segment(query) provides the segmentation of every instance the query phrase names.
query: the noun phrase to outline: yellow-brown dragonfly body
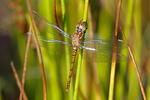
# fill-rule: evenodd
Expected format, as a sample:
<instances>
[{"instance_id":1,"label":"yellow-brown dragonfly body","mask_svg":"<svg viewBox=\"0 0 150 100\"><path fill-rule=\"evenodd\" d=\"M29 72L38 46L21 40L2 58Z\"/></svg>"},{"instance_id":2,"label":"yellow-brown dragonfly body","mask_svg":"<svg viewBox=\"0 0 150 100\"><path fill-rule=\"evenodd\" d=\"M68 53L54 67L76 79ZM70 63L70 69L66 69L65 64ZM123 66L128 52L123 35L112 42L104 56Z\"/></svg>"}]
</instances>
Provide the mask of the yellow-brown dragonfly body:
<instances>
[{"instance_id":1,"label":"yellow-brown dragonfly body","mask_svg":"<svg viewBox=\"0 0 150 100\"><path fill-rule=\"evenodd\" d=\"M84 22L80 21L76 26L76 31L72 37L72 41L73 51L71 64L70 69L69 75L67 83L66 91L68 91L70 87L71 78L73 71L74 64L77 52L77 51L80 46L80 42L83 38L83 37L86 32L87 26L86 22Z\"/></svg>"},{"instance_id":2,"label":"yellow-brown dragonfly body","mask_svg":"<svg viewBox=\"0 0 150 100\"><path fill-rule=\"evenodd\" d=\"M69 39L70 42L67 42L53 39L50 39L46 37L44 38L43 36L39 36L39 40L44 41L42 42L55 43L60 43L70 46L70 43L71 41L73 43L71 44L73 48L72 59L71 63L70 70L67 83L66 90L67 91L69 91L71 79L71 77L73 73L73 69L75 60L77 53L78 48L81 48L82 49L96 52L98 55L98 57L101 57L108 58L108 60L106 58L106 61L108 61L111 54L111 51L110 46L112 45L108 45L112 42L103 41L103 39L89 40L84 41L83 36L85 35L87 28L87 23L85 22L80 21L76 26L76 30L72 36L70 36L70 35L66 33L57 26L53 24L49 24L47 20L41 16L36 12L34 11L35 14L44 20L46 26L47 25L51 27L53 27L53 28L58 30L63 37L64 35L64 37ZM93 44L94 42L95 46L96 47L90 47L91 43ZM121 43L122 46L122 40L118 40L119 44ZM105 61L105 59L101 59L103 62L103 60ZM89 46L86 45L90 44L89 45ZM120 54L119 55L120 57ZM122 54L121 55L122 57Z\"/></svg>"}]
</instances>

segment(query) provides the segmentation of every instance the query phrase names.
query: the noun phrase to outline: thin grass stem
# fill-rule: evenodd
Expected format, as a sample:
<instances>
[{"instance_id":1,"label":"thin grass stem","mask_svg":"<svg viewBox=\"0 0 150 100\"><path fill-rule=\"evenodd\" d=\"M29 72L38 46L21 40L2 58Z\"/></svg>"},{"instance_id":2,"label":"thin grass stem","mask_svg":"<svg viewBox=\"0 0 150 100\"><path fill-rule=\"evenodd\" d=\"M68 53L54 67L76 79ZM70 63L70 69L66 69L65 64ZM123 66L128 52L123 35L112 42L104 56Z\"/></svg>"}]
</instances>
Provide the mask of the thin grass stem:
<instances>
[{"instance_id":1,"label":"thin grass stem","mask_svg":"<svg viewBox=\"0 0 150 100\"><path fill-rule=\"evenodd\" d=\"M83 21L84 22L88 21L87 20L87 16L88 8L88 4L89 0L85 0L84 10Z\"/></svg>"},{"instance_id":2,"label":"thin grass stem","mask_svg":"<svg viewBox=\"0 0 150 100\"><path fill-rule=\"evenodd\" d=\"M66 33L67 29L66 16L65 5L65 1L63 0L61 0L61 3L62 7L61 5L62 9L62 14L64 27L64 30ZM65 45L66 57L67 71L68 72L69 72L70 66L70 60L69 51L69 47L66 45ZM65 39L66 43L68 41L66 37Z\"/></svg>"},{"instance_id":3,"label":"thin grass stem","mask_svg":"<svg viewBox=\"0 0 150 100\"><path fill-rule=\"evenodd\" d=\"M47 100L46 91L46 78L44 70L44 66L43 62L42 55L40 47L38 40L36 28L35 24L36 25L34 21L34 17L33 17L31 4L30 0L26 0L27 4L27 6L29 14L30 17L32 30L34 35L35 43L36 47L39 60L41 67L42 76L43 90L43 100Z\"/></svg>"},{"instance_id":4,"label":"thin grass stem","mask_svg":"<svg viewBox=\"0 0 150 100\"><path fill-rule=\"evenodd\" d=\"M108 99L111 100L113 100L114 88L115 74L116 66L117 52L117 42L118 30L119 22L120 12L121 4L121 0L118 0L117 10L116 15L115 30L115 34L113 46L114 46L113 49L112 60L111 67L110 82L109 91L109 95Z\"/></svg>"},{"instance_id":5,"label":"thin grass stem","mask_svg":"<svg viewBox=\"0 0 150 100\"><path fill-rule=\"evenodd\" d=\"M79 84L80 77L80 73L82 61L82 52L80 52L79 55L78 60L77 73L75 85L74 95L73 100L77 100L77 96Z\"/></svg>"},{"instance_id":6,"label":"thin grass stem","mask_svg":"<svg viewBox=\"0 0 150 100\"><path fill-rule=\"evenodd\" d=\"M53 4L54 12L54 17L56 25L57 26L59 27L58 19L57 19L56 6L56 0L53 0ZM63 38L59 31L58 30L59 37L62 42L63 40Z\"/></svg>"},{"instance_id":7,"label":"thin grass stem","mask_svg":"<svg viewBox=\"0 0 150 100\"><path fill-rule=\"evenodd\" d=\"M138 67L135 61L132 51L130 47L127 39L124 33L121 31L122 34L126 44L127 45L130 56L134 64L135 69L137 74L140 86L143 97L144 100L148 100L146 98L146 96L142 82L141 76L138 70Z\"/></svg>"},{"instance_id":8,"label":"thin grass stem","mask_svg":"<svg viewBox=\"0 0 150 100\"><path fill-rule=\"evenodd\" d=\"M15 66L13 62L11 61L10 63L14 76L16 80L16 82L20 91L20 94L22 90L23 98L24 100L28 100L28 98L24 90L25 89L21 87L21 83L19 77L15 68Z\"/></svg>"},{"instance_id":9,"label":"thin grass stem","mask_svg":"<svg viewBox=\"0 0 150 100\"><path fill-rule=\"evenodd\" d=\"M27 65L28 61L29 49L30 47L32 34L28 34L27 44L26 49L25 55L24 66L22 78L22 83L21 88L24 89L25 80L26 76ZM22 96L23 92L22 94L23 91L20 92L19 100L22 100ZM30 26L29 32L31 32L32 31Z\"/></svg>"},{"instance_id":10,"label":"thin grass stem","mask_svg":"<svg viewBox=\"0 0 150 100\"><path fill-rule=\"evenodd\" d=\"M78 62L77 71L77 75L75 85L74 95L73 100L77 100L77 96L79 83L80 75L80 70L82 63L83 51L82 49L78 56ZM86 22L87 20L88 4L89 0L85 0L84 11L83 22Z\"/></svg>"},{"instance_id":11,"label":"thin grass stem","mask_svg":"<svg viewBox=\"0 0 150 100\"><path fill-rule=\"evenodd\" d=\"M65 2L64 0L61 0L61 4L62 14L63 19L64 31L67 32L67 28L66 17ZM69 48L66 44L65 46L66 60L67 74L68 72L69 74L70 68L70 57L69 52L70 54L69 49ZM69 93L69 99L72 100L73 90L71 83L70 85L71 85ZM65 38L65 42L69 41L67 40L69 39ZM66 75L68 76L70 74Z\"/></svg>"}]
</instances>

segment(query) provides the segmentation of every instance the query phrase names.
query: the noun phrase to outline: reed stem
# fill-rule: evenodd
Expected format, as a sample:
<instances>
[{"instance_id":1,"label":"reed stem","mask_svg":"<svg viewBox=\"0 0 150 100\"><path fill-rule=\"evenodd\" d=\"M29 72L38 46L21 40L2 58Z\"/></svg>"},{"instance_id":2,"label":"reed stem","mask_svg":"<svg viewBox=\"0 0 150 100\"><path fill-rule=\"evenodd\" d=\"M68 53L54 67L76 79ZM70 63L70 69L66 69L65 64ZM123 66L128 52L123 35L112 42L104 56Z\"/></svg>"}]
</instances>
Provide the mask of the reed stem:
<instances>
[{"instance_id":1,"label":"reed stem","mask_svg":"<svg viewBox=\"0 0 150 100\"><path fill-rule=\"evenodd\" d=\"M117 42L118 30L119 22L120 12L121 4L121 0L118 0L117 10L116 15L115 30L115 34L113 46L115 46L113 48L112 61L111 68L110 81L109 92L109 96L108 100L113 100L114 88L115 74L116 67L117 53Z\"/></svg>"},{"instance_id":2,"label":"reed stem","mask_svg":"<svg viewBox=\"0 0 150 100\"><path fill-rule=\"evenodd\" d=\"M66 13L65 4L65 0L61 0L61 4L62 14L63 19L64 31L67 32L67 28L66 17ZM65 50L66 58L66 62L67 74L68 72L67 77L68 77L70 69L70 57L69 48L66 44L65 46ZM69 96L69 100L72 100L73 91L72 84L70 87ZM66 43L68 40L66 37L65 39ZM71 83L70 82L70 84L71 84Z\"/></svg>"},{"instance_id":3,"label":"reed stem","mask_svg":"<svg viewBox=\"0 0 150 100\"><path fill-rule=\"evenodd\" d=\"M73 96L74 99L72 100L77 100L77 95L79 83L80 75L80 70L82 63L83 51L82 49L78 56L78 62L77 71L77 75L75 85L74 98ZM89 0L85 0L84 11L83 22L86 22L87 21L87 17L88 5ZM83 36L83 38L84 38L84 37Z\"/></svg>"}]
</instances>

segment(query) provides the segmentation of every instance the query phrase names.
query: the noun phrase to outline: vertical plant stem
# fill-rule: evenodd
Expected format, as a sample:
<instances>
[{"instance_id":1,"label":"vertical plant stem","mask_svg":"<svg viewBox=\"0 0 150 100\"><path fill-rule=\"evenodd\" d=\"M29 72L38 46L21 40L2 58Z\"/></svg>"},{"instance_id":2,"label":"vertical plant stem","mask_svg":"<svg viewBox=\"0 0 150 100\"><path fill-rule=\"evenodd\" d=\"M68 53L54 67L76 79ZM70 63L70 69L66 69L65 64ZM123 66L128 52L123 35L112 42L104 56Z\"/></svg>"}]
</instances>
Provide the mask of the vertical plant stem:
<instances>
[{"instance_id":1,"label":"vertical plant stem","mask_svg":"<svg viewBox=\"0 0 150 100\"><path fill-rule=\"evenodd\" d=\"M143 97L144 100L148 100L146 98L146 96L142 82L141 76L138 70L137 64L136 63L131 49L128 43L128 39L127 41L125 34L121 31L122 34L126 44L127 45L130 56L134 64L135 69L137 74L140 85L141 90Z\"/></svg>"},{"instance_id":2,"label":"vertical plant stem","mask_svg":"<svg viewBox=\"0 0 150 100\"><path fill-rule=\"evenodd\" d=\"M65 2L66 1L62 0L61 1L62 7L61 5L62 9L62 14L64 27L64 30L66 33L67 29L66 16L65 6ZM66 62L68 71L67 69L68 73L69 72L70 66L70 60L69 53L69 49L67 45L65 45L66 55ZM65 40L66 41L68 41L66 37Z\"/></svg>"},{"instance_id":3,"label":"vertical plant stem","mask_svg":"<svg viewBox=\"0 0 150 100\"><path fill-rule=\"evenodd\" d=\"M124 62L126 61L120 61L119 64L121 67L119 69L119 73L122 73L118 75L120 76L117 76L117 79L116 84L117 82L116 86L117 84L116 89L116 94L115 92L116 98L114 99L119 100L121 99L124 98L124 94L125 95L127 95L127 92L123 92L125 91L125 87L124 78L126 74L127 67L129 62L128 61ZM134 0L127 0L128 4L127 2L127 7L125 12L126 14L126 16L124 28L124 32L126 33L126 37L128 38L131 31L131 27L132 23L133 14ZM123 49L122 47L121 52L121 53L128 56L128 52L127 49ZM125 97L126 99L127 96Z\"/></svg>"},{"instance_id":4,"label":"vertical plant stem","mask_svg":"<svg viewBox=\"0 0 150 100\"><path fill-rule=\"evenodd\" d=\"M28 37L26 49L25 55L24 66L22 78L22 83L21 87L22 89L21 90L25 89L24 88L25 81L26 75L27 65L28 61L29 49L30 47L32 34L31 33L32 29L31 31L31 25L30 27ZM19 100L22 100L22 97L23 91L20 92Z\"/></svg>"},{"instance_id":5,"label":"vertical plant stem","mask_svg":"<svg viewBox=\"0 0 150 100\"><path fill-rule=\"evenodd\" d=\"M62 0L61 1L62 7L61 5L62 9L62 14L64 27L64 30L66 33L67 29L66 16L65 6L65 2L66 1ZM66 53L66 58L67 70L68 68L67 72L69 72L70 66L69 52L69 49L67 45L65 45ZM66 37L65 40L66 41L68 41Z\"/></svg>"},{"instance_id":6,"label":"vertical plant stem","mask_svg":"<svg viewBox=\"0 0 150 100\"><path fill-rule=\"evenodd\" d=\"M23 98L24 100L28 100L28 98L24 90L25 89L21 87L21 83L19 79L19 77L16 70L13 62L11 61L10 63L14 76L16 80L16 82L21 93L22 90Z\"/></svg>"},{"instance_id":7,"label":"vertical plant stem","mask_svg":"<svg viewBox=\"0 0 150 100\"><path fill-rule=\"evenodd\" d=\"M134 52L134 56L136 59L136 64L140 66L138 67L137 65L137 69L138 68L140 69L141 67L142 57L141 59L141 54L143 51L144 50L142 44L143 43L142 40L143 35L142 32L142 15L141 8L142 10L141 3L142 0L135 0L134 2L133 17L133 27L134 25L133 29L135 34L132 34L131 37L133 42L132 43L132 51ZM128 99L138 99L138 96L140 92L138 82L139 81L135 78L133 81L134 76L135 77L139 75L135 75L134 68L135 64L131 62L131 61L130 59L129 66L130 70L129 71L129 88ZM133 85L135 88L136 89L132 89ZM139 77L138 78L139 80Z\"/></svg>"},{"instance_id":8,"label":"vertical plant stem","mask_svg":"<svg viewBox=\"0 0 150 100\"><path fill-rule=\"evenodd\" d=\"M88 8L88 4L89 0L85 0L84 13L83 18L83 22L86 22L87 20L87 16Z\"/></svg>"},{"instance_id":9,"label":"vertical plant stem","mask_svg":"<svg viewBox=\"0 0 150 100\"><path fill-rule=\"evenodd\" d=\"M62 14L64 27L64 31L67 32L67 28L66 17L65 2L64 0L61 0ZM67 76L68 78L70 67L70 61L69 48L66 44L65 46L66 60L67 74L68 72ZM71 83L70 86L71 84L69 94L69 99L72 100L73 90ZM65 39L66 43L68 40L66 37Z\"/></svg>"},{"instance_id":10,"label":"vertical plant stem","mask_svg":"<svg viewBox=\"0 0 150 100\"><path fill-rule=\"evenodd\" d=\"M56 25L57 26L59 27L58 19L57 19L56 6L56 0L53 0L54 4L53 2L54 13L54 17ZM59 33L61 32L58 32L60 40L63 41L63 38L61 34Z\"/></svg>"},{"instance_id":11,"label":"vertical plant stem","mask_svg":"<svg viewBox=\"0 0 150 100\"><path fill-rule=\"evenodd\" d=\"M86 100L86 99L82 91L81 92L81 88L80 85L78 90L79 92L80 97L81 95L82 100ZM76 75L77 74L73 73L73 79L76 80Z\"/></svg>"},{"instance_id":12,"label":"vertical plant stem","mask_svg":"<svg viewBox=\"0 0 150 100\"><path fill-rule=\"evenodd\" d=\"M113 100L114 88L115 74L116 66L117 52L117 42L118 30L119 22L120 12L121 4L121 0L118 0L117 10L116 15L115 30L115 34L113 46L114 46L113 49L112 59L111 70L110 79L109 94L109 100Z\"/></svg>"},{"instance_id":13,"label":"vertical plant stem","mask_svg":"<svg viewBox=\"0 0 150 100\"><path fill-rule=\"evenodd\" d=\"M80 52L79 55L78 60L77 73L75 85L74 95L73 100L77 100L77 96L79 83L80 77L80 72L82 61L82 52Z\"/></svg>"},{"instance_id":14,"label":"vertical plant stem","mask_svg":"<svg viewBox=\"0 0 150 100\"><path fill-rule=\"evenodd\" d=\"M39 57L39 61L41 66L42 77L43 89L43 100L47 100L46 91L46 78L44 70L44 66L41 52L40 46L38 41L36 28L33 15L32 13L32 9L30 0L26 0L29 14L31 21L31 25L34 36L35 42L36 47L38 56Z\"/></svg>"},{"instance_id":15,"label":"vertical plant stem","mask_svg":"<svg viewBox=\"0 0 150 100\"><path fill-rule=\"evenodd\" d=\"M77 71L77 75L75 85L74 98L74 100L77 100L77 96L79 83L80 75L80 70L82 62L83 52L83 51L82 49L78 56L78 62ZM85 0L84 13L83 18L83 22L86 22L87 21L87 17L88 5L88 0Z\"/></svg>"}]
</instances>

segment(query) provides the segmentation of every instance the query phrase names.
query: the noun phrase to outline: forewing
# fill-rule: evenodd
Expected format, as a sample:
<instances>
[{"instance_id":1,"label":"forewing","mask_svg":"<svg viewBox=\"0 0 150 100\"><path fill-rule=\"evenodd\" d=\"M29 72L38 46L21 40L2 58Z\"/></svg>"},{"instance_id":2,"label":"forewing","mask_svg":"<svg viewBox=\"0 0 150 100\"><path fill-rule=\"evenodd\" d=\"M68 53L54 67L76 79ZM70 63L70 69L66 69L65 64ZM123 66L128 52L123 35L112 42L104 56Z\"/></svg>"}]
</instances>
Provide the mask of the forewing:
<instances>
[{"instance_id":1,"label":"forewing","mask_svg":"<svg viewBox=\"0 0 150 100\"><path fill-rule=\"evenodd\" d=\"M59 31L60 34L65 37L69 39L71 39L71 36L65 32L60 28L57 26L53 24L50 24L47 19L40 15L38 12L34 11L32 12L35 14L36 20L39 24L38 23L39 27L42 23L42 26L46 27L50 29L52 28L58 31ZM57 33L52 33L55 34ZM52 34L51 32L50 34Z\"/></svg>"},{"instance_id":2,"label":"forewing","mask_svg":"<svg viewBox=\"0 0 150 100\"><path fill-rule=\"evenodd\" d=\"M89 38L86 38L85 41L83 41L81 42L82 46L81 45L82 49L83 49L85 50L87 54L92 54L94 51L97 57L100 61L105 62L110 61L112 56L113 50L113 40L107 41L101 38L96 38L96 40L86 40ZM118 40L118 45L117 49L118 47L117 54L118 61L122 60L121 61L125 60L125 61L127 60L127 56L124 55L120 53L120 51L123 46L124 49L125 45L125 44L123 40L119 39Z\"/></svg>"},{"instance_id":3,"label":"forewing","mask_svg":"<svg viewBox=\"0 0 150 100\"><path fill-rule=\"evenodd\" d=\"M115 37L110 38L110 40L107 39L107 40L103 37L101 35L97 35L101 33L97 33L96 36L95 34L93 39L90 35L87 34L89 33L86 33L84 38L82 42L81 40L81 44L87 47L91 47L95 46L96 48L97 49L103 51L111 51L109 50L113 48L113 45L114 39L113 38ZM126 44L125 44L124 40L123 40L119 37L117 42L117 46L118 50L120 50L126 48Z\"/></svg>"},{"instance_id":4,"label":"forewing","mask_svg":"<svg viewBox=\"0 0 150 100\"><path fill-rule=\"evenodd\" d=\"M56 46L61 44L71 46L70 42L67 42L53 39L39 35L38 34L38 38L40 42L40 44L41 46L46 48L47 47L51 45L51 44L55 44Z\"/></svg>"}]
</instances>

